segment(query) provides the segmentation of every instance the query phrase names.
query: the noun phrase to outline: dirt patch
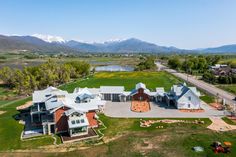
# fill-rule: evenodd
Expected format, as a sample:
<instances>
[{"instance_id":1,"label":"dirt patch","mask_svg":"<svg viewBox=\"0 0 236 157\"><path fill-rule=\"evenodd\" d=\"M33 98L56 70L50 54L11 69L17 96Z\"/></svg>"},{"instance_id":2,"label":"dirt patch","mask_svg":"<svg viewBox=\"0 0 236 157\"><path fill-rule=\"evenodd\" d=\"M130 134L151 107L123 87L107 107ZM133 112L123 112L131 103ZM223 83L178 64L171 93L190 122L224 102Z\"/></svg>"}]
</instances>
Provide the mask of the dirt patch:
<instances>
[{"instance_id":1,"label":"dirt patch","mask_svg":"<svg viewBox=\"0 0 236 157\"><path fill-rule=\"evenodd\" d=\"M6 111L0 111L0 115L6 113Z\"/></svg>"},{"instance_id":2,"label":"dirt patch","mask_svg":"<svg viewBox=\"0 0 236 157\"><path fill-rule=\"evenodd\" d=\"M149 102L145 101L132 101L131 104L131 111L136 112L146 112L150 111L151 107L150 109L150 105Z\"/></svg>"},{"instance_id":3,"label":"dirt patch","mask_svg":"<svg viewBox=\"0 0 236 157\"><path fill-rule=\"evenodd\" d=\"M210 103L209 105L218 110L222 110L223 108L223 106L219 103Z\"/></svg>"},{"instance_id":4,"label":"dirt patch","mask_svg":"<svg viewBox=\"0 0 236 157\"><path fill-rule=\"evenodd\" d=\"M152 127L150 126L156 123L168 123L166 124L179 123L194 124L204 124L204 121L198 120L191 121L187 120L180 120L168 119L165 119L161 120L140 120L140 127Z\"/></svg>"},{"instance_id":5,"label":"dirt patch","mask_svg":"<svg viewBox=\"0 0 236 157\"><path fill-rule=\"evenodd\" d=\"M160 135L158 136L152 136L151 138L149 137L142 138L134 145L134 149L139 152L143 154L144 155L151 151L155 150L159 150L162 149L162 143L167 141L170 140L170 137L166 135Z\"/></svg>"},{"instance_id":6,"label":"dirt patch","mask_svg":"<svg viewBox=\"0 0 236 157\"><path fill-rule=\"evenodd\" d=\"M15 108L18 110L22 110L30 107L31 105L32 107L32 101L29 101L24 104Z\"/></svg>"}]
</instances>

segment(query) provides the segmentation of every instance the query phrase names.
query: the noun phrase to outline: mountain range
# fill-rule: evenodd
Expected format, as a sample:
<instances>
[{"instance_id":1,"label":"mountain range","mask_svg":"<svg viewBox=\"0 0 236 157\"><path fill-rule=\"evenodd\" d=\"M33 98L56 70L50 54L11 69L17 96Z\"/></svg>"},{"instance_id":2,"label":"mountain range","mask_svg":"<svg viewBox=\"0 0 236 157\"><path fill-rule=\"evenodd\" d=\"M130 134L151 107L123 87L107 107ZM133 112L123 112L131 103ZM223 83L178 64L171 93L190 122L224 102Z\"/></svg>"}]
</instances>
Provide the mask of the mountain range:
<instances>
[{"instance_id":1,"label":"mountain range","mask_svg":"<svg viewBox=\"0 0 236 157\"><path fill-rule=\"evenodd\" d=\"M0 52L15 51L28 51L32 52L51 53L73 53L90 52L95 53L99 52L110 53L108 52L115 53L185 53L189 52L208 53L236 53L236 45L227 45L219 47L211 48L207 48L199 50L191 50L181 49L174 47L161 46L134 38L124 40L112 41L101 43L89 43L81 42L73 40L66 41L60 37L49 36L45 36L37 34L30 36L10 36L0 35Z\"/></svg>"}]
</instances>

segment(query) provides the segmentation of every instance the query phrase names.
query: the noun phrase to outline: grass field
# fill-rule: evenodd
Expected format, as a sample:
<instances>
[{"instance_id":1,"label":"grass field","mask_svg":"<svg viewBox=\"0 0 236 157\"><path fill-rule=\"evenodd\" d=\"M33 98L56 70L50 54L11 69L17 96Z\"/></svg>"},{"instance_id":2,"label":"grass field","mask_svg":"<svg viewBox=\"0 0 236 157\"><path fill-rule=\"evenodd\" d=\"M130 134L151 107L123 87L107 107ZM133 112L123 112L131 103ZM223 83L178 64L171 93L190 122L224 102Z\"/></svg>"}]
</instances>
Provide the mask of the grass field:
<instances>
[{"instance_id":1,"label":"grass field","mask_svg":"<svg viewBox=\"0 0 236 157\"><path fill-rule=\"evenodd\" d=\"M101 119L107 127L107 129L103 131L105 135L104 140L104 144L94 146L90 145L91 148L75 151L64 153L59 153L39 154L42 156L52 156L62 157L67 156L74 157L78 156L85 157L92 157L96 156L105 157L139 157L143 156L152 157L210 157L216 156L224 157L234 157L236 154L236 132L228 132L224 133L216 132L210 130L205 127L212 122L208 119L201 119L206 123L197 125L195 124L166 124L160 123L156 124L149 128L139 128L139 119L135 118L126 119L116 118L110 118L103 115L99 115ZM228 141L233 144L231 153L226 155L222 154L215 155L212 150L210 145L215 141L222 141L220 142ZM204 152L198 153L194 152L191 148L195 146L200 146L204 148ZM158 129L155 127L159 125L164 126L164 129ZM194 119L187 119L190 120L196 120Z\"/></svg>"},{"instance_id":2,"label":"grass field","mask_svg":"<svg viewBox=\"0 0 236 157\"><path fill-rule=\"evenodd\" d=\"M207 104L211 103L214 103L215 101L215 100L214 96L206 95L202 95L204 96L200 96L200 99L207 103Z\"/></svg>"},{"instance_id":3,"label":"grass field","mask_svg":"<svg viewBox=\"0 0 236 157\"><path fill-rule=\"evenodd\" d=\"M236 125L236 122L234 121L233 121L227 117L223 117L222 120L223 120L228 124L232 125Z\"/></svg>"},{"instance_id":4,"label":"grass field","mask_svg":"<svg viewBox=\"0 0 236 157\"><path fill-rule=\"evenodd\" d=\"M11 102L11 101L16 99L16 94L12 91L5 87L4 85L0 84L0 106L7 103Z\"/></svg>"},{"instance_id":5,"label":"grass field","mask_svg":"<svg viewBox=\"0 0 236 157\"><path fill-rule=\"evenodd\" d=\"M218 85L218 87L222 89L227 91L236 95L236 84L230 84L228 85Z\"/></svg>"},{"instance_id":6,"label":"grass field","mask_svg":"<svg viewBox=\"0 0 236 157\"><path fill-rule=\"evenodd\" d=\"M25 103L25 102L30 100L32 98L26 98L28 99L23 99L15 102L15 103L0 108L1 111L6 111L5 113L0 115L0 151L7 150L22 149L26 149L35 148L39 146L51 144L53 143L53 139L50 137L46 137L41 139L28 141L23 142L20 140L20 136L22 131L24 127L23 125L19 124L19 122L14 119L14 116L18 114L18 111L16 111L16 107Z\"/></svg>"},{"instance_id":7,"label":"grass field","mask_svg":"<svg viewBox=\"0 0 236 157\"><path fill-rule=\"evenodd\" d=\"M60 87L62 89L71 92L73 91L75 87L97 87L95 88L102 86L124 86L126 90L132 90L135 86L135 84L141 82L145 83L147 87L151 90L155 90L156 87L164 87L166 91L167 90L171 90L170 89L172 85L180 82L178 79L171 75L165 72L100 72L91 77L81 81L80 80Z\"/></svg>"}]
</instances>

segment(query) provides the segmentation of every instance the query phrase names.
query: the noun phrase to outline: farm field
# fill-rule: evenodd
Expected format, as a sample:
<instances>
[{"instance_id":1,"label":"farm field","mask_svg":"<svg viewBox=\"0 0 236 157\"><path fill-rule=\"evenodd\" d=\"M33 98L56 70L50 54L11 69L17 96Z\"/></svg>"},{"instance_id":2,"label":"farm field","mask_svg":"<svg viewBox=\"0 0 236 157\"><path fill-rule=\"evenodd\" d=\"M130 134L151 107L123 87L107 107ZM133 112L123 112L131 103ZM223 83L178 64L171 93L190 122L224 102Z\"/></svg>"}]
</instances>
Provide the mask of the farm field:
<instances>
[{"instance_id":1,"label":"farm field","mask_svg":"<svg viewBox=\"0 0 236 157\"><path fill-rule=\"evenodd\" d=\"M6 66L8 66L14 68L22 68L25 66L33 66L41 64L49 60L49 59L60 63L71 61L85 61L89 63L93 66L106 65L127 65L134 66L139 62L139 58L134 56L131 58L132 57L116 56L92 56L82 57L84 56L68 57L53 57L47 56L40 58L42 57L39 57L31 59L25 58L26 57L22 54L11 54L5 53L7 54L1 54L0 57L0 68ZM1 59L2 57L7 59Z\"/></svg>"},{"instance_id":2,"label":"farm field","mask_svg":"<svg viewBox=\"0 0 236 157\"><path fill-rule=\"evenodd\" d=\"M84 80L79 80L77 81L60 87L61 89L66 90L70 92L73 92L74 88L77 87L88 87L92 88L92 87L96 88L102 86L124 86L126 90L132 90L135 86L135 84L141 82L146 84L147 88L148 88L153 91L157 87L164 87L166 91L167 90L170 90L171 86L180 82L179 80L170 74L169 74L165 72L98 72L100 73L95 73L94 76L88 78Z\"/></svg>"}]
</instances>

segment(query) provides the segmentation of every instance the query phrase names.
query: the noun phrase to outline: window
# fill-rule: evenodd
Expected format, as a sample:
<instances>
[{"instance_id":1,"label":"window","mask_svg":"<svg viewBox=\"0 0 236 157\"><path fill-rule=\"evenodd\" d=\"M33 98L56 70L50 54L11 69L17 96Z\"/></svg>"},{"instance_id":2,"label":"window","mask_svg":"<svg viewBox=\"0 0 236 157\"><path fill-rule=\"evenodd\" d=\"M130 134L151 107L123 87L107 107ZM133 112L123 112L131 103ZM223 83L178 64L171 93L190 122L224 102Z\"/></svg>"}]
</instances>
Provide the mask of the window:
<instances>
[{"instance_id":1,"label":"window","mask_svg":"<svg viewBox=\"0 0 236 157\"><path fill-rule=\"evenodd\" d=\"M188 108L192 107L190 106L192 105L188 104Z\"/></svg>"},{"instance_id":2,"label":"window","mask_svg":"<svg viewBox=\"0 0 236 157\"><path fill-rule=\"evenodd\" d=\"M191 101L191 96L190 97L189 95L188 100Z\"/></svg>"},{"instance_id":3,"label":"window","mask_svg":"<svg viewBox=\"0 0 236 157\"><path fill-rule=\"evenodd\" d=\"M76 123L79 124L81 122L78 120L76 120Z\"/></svg>"},{"instance_id":4,"label":"window","mask_svg":"<svg viewBox=\"0 0 236 157\"><path fill-rule=\"evenodd\" d=\"M70 122L73 124L75 124L75 121L73 120Z\"/></svg>"},{"instance_id":5,"label":"window","mask_svg":"<svg viewBox=\"0 0 236 157\"><path fill-rule=\"evenodd\" d=\"M81 123L84 123L85 122L84 119L81 119Z\"/></svg>"}]
</instances>

